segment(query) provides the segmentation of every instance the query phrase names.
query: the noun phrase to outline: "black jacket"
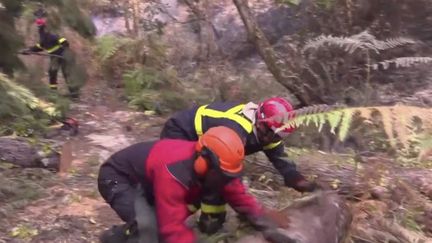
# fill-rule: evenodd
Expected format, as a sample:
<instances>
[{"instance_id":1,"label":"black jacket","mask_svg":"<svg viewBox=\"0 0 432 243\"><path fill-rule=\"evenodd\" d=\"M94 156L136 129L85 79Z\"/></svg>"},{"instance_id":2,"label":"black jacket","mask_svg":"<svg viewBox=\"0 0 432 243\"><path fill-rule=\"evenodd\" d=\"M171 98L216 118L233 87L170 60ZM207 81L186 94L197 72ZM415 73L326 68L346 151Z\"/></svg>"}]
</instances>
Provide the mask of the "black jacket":
<instances>
[{"instance_id":1,"label":"black jacket","mask_svg":"<svg viewBox=\"0 0 432 243\"><path fill-rule=\"evenodd\" d=\"M58 35L53 34L44 30L44 28L40 28L39 31L39 43L34 46L29 48L30 51L35 52L45 51L51 54L58 55L62 55L65 48L69 45L66 39L58 36Z\"/></svg>"},{"instance_id":2,"label":"black jacket","mask_svg":"<svg viewBox=\"0 0 432 243\"><path fill-rule=\"evenodd\" d=\"M283 177L287 186L291 186L303 177L296 169L296 165L291 161L284 159L285 155L283 142L279 141L272 144L274 146L265 146L259 142L251 128L253 126L252 122L245 117L241 112L241 108L236 114L242 117L246 120L249 125L245 124L243 126L235 120L222 116L217 117L205 116L202 117L202 131L206 132L210 127L223 126L229 127L237 132L242 139L245 145L245 153L248 155L261 151L263 151L268 158ZM188 110L178 112L171 117L166 123L161 134L161 138L176 138L194 141L198 140L198 135L196 129L195 119L199 107L195 107ZM216 102L208 105L206 109L224 112L243 104L232 102Z\"/></svg>"}]
</instances>

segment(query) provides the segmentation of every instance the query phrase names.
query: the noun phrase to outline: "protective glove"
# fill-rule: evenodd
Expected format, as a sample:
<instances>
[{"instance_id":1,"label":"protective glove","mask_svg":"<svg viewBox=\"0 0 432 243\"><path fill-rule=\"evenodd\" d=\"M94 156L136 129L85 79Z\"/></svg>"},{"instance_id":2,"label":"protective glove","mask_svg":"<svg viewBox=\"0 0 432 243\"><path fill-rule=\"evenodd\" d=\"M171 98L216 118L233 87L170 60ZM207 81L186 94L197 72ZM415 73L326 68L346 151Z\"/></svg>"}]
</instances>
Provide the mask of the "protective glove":
<instances>
[{"instance_id":1,"label":"protective glove","mask_svg":"<svg viewBox=\"0 0 432 243\"><path fill-rule=\"evenodd\" d=\"M66 41L61 44L63 48L69 48L69 46L70 46L68 41Z\"/></svg>"},{"instance_id":2,"label":"protective glove","mask_svg":"<svg viewBox=\"0 0 432 243\"><path fill-rule=\"evenodd\" d=\"M292 187L296 190L303 193L306 192L312 192L319 188L318 184L314 183L316 182L311 182L304 179L300 179L302 180L297 181Z\"/></svg>"},{"instance_id":3,"label":"protective glove","mask_svg":"<svg viewBox=\"0 0 432 243\"><path fill-rule=\"evenodd\" d=\"M292 239L292 238L287 236L281 232L278 228L278 224L272 220L268 217L263 215L255 217L248 217L248 220L251 222L255 229L261 232L266 240L272 243L293 243L297 242Z\"/></svg>"},{"instance_id":4,"label":"protective glove","mask_svg":"<svg viewBox=\"0 0 432 243\"><path fill-rule=\"evenodd\" d=\"M264 215L260 215L258 216L246 216L247 219L257 231L265 231L265 230L278 228L278 225L272 220L268 217Z\"/></svg>"},{"instance_id":5,"label":"protective glove","mask_svg":"<svg viewBox=\"0 0 432 243\"><path fill-rule=\"evenodd\" d=\"M296 243L297 241L286 235L279 229L269 229L262 232L263 235L266 240L272 243Z\"/></svg>"},{"instance_id":6,"label":"protective glove","mask_svg":"<svg viewBox=\"0 0 432 243\"><path fill-rule=\"evenodd\" d=\"M222 228L223 224L225 221L226 213L224 212L225 213L209 214L205 213L201 213L198 223L198 226L201 232L207 234L213 234L217 232L218 230Z\"/></svg>"}]
</instances>

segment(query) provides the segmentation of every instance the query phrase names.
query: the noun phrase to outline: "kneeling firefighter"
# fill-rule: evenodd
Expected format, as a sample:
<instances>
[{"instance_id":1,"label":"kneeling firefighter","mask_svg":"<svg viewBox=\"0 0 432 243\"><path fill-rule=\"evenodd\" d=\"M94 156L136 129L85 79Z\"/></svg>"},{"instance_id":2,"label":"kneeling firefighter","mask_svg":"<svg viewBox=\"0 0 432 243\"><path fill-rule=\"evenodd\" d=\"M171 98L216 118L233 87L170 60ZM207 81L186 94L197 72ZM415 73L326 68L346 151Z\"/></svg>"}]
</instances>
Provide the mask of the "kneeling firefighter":
<instances>
[{"instance_id":1,"label":"kneeling firefighter","mask_svg":"<svg viewBox=\"0 0 432 243\"><path fill-rule=\"evenodd\" d=\"M139 143L128 147L114 154L101 166L98 179L98 186L101 194L106 201L126 224L104 232L101 237L101 241L105 243L115 242L178 243L206 242L196 238L193 231L185 225L186 219L197 210L204 206L216 196L222 195L231 207L238 213L245 216L257 230L261 231L270 242L289 242L288 238L278 232L276 223L267 217L263 207L257 202L255 198L247 193L239 178L243 170L244 148L242 141L235 131L226 127L213 127L203 134L198 141L190 141L170 139Z\"/></svg>"},{"instance_id":2,"label":"kneeling firefighter","mask_svg":"<svg viewBox=\"0 0 432 243\"><path fill-rule=\"evenodd\" d=\"M284 125L268 118L275 116L282 116L293 110L292 105L285 99L278 97L274 97L265 100L261 103L257 104L251 102L244 104L233 102L217 102L210 104L201 106L178 112L166 122L160 136L162 138L173 138L194 141L198 140L204 133L213 127L218 126L225 126L231 128L240 136L244 143L246 156L261 151L263 151L273 165L283 177L286 186L291 187L300 192L310 192L315 190L317 186L314 182L307 181L296 169L295 163L285 159L284 146L282 139L292 133L295 128L289 127L277 133L275 132ZM211 234L220 229L225 221L226 212L224 207L225 199L221 196L213 199L209 204L202 208L202 212L199 221L201 231Z\"/></svg>"}]
</instances>

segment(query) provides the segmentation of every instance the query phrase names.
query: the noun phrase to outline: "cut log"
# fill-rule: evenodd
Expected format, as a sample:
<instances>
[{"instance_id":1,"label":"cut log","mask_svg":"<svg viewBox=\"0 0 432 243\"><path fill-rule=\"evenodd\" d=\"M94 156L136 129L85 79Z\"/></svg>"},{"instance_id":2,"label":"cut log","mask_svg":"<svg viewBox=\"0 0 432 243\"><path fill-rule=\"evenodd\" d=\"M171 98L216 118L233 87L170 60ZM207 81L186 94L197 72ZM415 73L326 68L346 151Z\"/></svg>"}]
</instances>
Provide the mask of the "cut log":
<instances>
[{"instance_id":1,"label":"cut log","mask_svg":"<svg viewBox=\"0 0 432 243\"><path fill-rule=\"evenodd\" d=\"M39 140L36 142L32 142L28 139L20 137L0 137L0 162L10 163L17 166L28 168L32 168L37 167L58 170L60 163L60 154L56 151L60 151L62 145L58 141L50 140Z\"/></svg>"},{"instance_id":2,"label":"cut log","mask_svg":"<svg viewBox=\"0 0 432 243\"><path fill-rule=\"evenodd\" d=\"M352 216L348 207L344 201L340 196L333 192L325 191L321 191L295 201L288 207L280 211L280 216L285 216L289 218L290 222L289 227L283 230L284 234L290 237L297 243L334 243L343 242L346 240L352 220ZM268 243L260 233L256 233L255 235L250 235L242 238L236 243Z\"/></svg>"}]
</instances>

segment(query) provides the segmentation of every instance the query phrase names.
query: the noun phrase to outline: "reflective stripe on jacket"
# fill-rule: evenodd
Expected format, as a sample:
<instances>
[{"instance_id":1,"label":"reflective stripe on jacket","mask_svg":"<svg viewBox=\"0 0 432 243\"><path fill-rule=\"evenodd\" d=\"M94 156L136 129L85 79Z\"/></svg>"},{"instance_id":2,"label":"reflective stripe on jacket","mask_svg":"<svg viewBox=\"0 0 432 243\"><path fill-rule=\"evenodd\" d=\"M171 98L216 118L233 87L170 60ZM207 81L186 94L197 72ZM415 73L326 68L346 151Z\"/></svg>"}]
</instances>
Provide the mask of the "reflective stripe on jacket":
<instances>
[{"instance_id":1,"label":"reflective stripe on jacket","mask_svg":"<svg viewBox=\"0 0 432 243\"><path fill-rule=\"evenodd\" d=\"M54 34L52 34L48 32L43 32L39 33L40 36L39 43L29 49L34 52L42 51L45 51L51 54L55 54L60 55L62 54L64 48L63 48L67 41L65 38L61 38Z\"/></svg>"},{"instance_id":2,"label":"reflective stripe on jacket","mask_svg":"<svg viewBox=\"0 0 432 243\"><path fill-rule=\"evenodd\" d=\"M236 131L242 139L245 145L245 154L247 155L263 151L274 166L285 179L288 185L294 183L299 179L303 178L296 169L296 165L291 161L285 159L284 146L282 141L277 141L270 144L264 145L259 142L253 131L253 123L247 117L242 114L242 110L245 104L234 102L215 102L210 104L192 108L188 110L180 111L175 114L167 121L163 130L162 138L170 138L183 139L193 141L197 141L200 135L206 132L209 128L217 126L226 126Z\"/></svg>"}]
</instances>

